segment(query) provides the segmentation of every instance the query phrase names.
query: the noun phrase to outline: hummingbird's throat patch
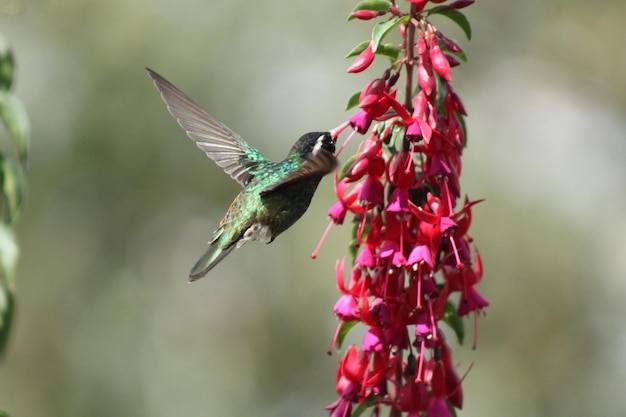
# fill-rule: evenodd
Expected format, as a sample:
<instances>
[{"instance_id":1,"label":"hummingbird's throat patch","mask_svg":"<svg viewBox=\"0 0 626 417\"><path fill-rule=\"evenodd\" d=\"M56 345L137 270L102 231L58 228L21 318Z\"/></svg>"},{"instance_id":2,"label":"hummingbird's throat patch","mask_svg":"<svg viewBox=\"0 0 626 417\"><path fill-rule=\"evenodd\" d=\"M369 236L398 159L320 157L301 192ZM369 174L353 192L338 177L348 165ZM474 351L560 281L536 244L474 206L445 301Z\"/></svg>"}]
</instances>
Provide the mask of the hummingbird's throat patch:
<instances>
[{"instance_id":1,"label":"hummingbird's throat patch","mask_svg":"<svg viewBox=\"0 0 626 417\"><path fill-rule=\"evenodd\" d=\"M248 228L245 232L242 238L237 242L236 247L239 248L247 242L250 241L260 241L264 243L270 243L272 240L272 234L269 226L261 223L255 223Z\"/></svg>"}]
</instances>

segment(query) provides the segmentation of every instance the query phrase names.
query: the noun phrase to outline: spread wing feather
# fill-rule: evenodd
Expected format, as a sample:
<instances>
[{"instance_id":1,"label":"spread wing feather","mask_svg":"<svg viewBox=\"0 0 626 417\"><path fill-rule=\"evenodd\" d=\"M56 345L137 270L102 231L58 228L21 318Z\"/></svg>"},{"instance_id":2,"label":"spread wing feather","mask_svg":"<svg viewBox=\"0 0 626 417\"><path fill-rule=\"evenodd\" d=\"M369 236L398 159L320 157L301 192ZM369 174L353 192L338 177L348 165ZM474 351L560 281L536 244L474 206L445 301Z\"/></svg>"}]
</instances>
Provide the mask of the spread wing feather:
<instances>
[{"instance_id":1,"label":"spread wing feather","mask_svg":"<svg viewBox=\"0 0 626 417\"><path fill-rule=\"evenodd\" d=\"M337 160L333 154L323 149L319 149L316 153L312 153L306 156L304 161L295 170L282 180L264 189L260 194L264 195L274 191L286 185L311 177L321 177L335 170L337 166Z\"/></svg>"},{"instance_id":2,"label":"spread wing feather","mask_svg":"<svg viewBox=\"0 0 626 417\"><path fill-rule=\"evenodd\" d=\"M243 187L253 178L256 166L268 162L257 150L249 145L238 135L193 102L190 98L157 73L147 68L148 74L153 81L163 100L166 104L168 110L191 139L195 141L198 147L206 152L207 156L211 159Z\"/></svg>"}]
</instances>

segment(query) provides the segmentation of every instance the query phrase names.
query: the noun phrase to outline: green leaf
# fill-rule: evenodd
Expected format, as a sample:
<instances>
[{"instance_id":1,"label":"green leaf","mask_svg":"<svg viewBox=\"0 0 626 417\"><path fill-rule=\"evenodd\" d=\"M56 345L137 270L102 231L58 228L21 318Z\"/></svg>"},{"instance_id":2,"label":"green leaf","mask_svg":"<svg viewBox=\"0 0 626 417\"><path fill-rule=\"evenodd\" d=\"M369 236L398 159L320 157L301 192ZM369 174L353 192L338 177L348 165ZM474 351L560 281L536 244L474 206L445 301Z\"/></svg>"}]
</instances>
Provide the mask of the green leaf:
<instances>
[{"instance_id":1,"label":"green leaf","mask_svg":"<svg viewBox=\"0 0 626 417\"><path fill-rule=\"evenodd\" d=\"M461 318L457 314L457 310L453 304L449 300L446 304L443 320L455 333L460 344L462 344L464 339L465 332L464 328L464 324Z\"/></svg>"},{"instance_id":2,"label":"green leaf","mask_svg":"<svg viewBox=\"0 0 626 417\"><path fill-rule=\"evenodd\" d=\"M460 59L461 61L466 62L467 62L467 57L465 53L466 52L460 51L458 52L450 51L446 49L447 52L451 54Z\"/></svg>"},{"instance_id":3,"label":"green leaf","mask_svg":"<svg viewBox=\"0 0 626 417\"><path fill-rule=\"evenodd\" d=\"M15 219L22 205L24 197L26 184L24 174L23 176L22 167L12 158L4 157L0 156L0 178L2 186L2 191L6 197L8 212L8 223L12 223Z\"/></svg>"},{"instance_id":4,"label":"green leaf","mask_svg":"<svg viewBox=\"0 0 626 417\"><path fill-rule=\"evenodd\" d=\"M402 51L396 44L390 43L386 43L379 46L378 51L377 49L376 54L388 57L391 61L393 63L399 59L402 55Z\"/></svg>"},{"instance_id":5,"label":"green leaf","mask_svg":"<svg viewBox=\"0 0 626 417\"><path fill-rule=\"evenodd\" d=\"M445 81L433 70L433 74L435 78L435 86L436 96L435 101L439 110L444 116L448 113L444 104L444 100L448 92Z\"/></svg>"},{"instance_id":6,"label":"green leaf","mask_svg":"<svg viewBox=\"0 0 626 417\"><path fill-rule=\"evenodd\" d=\"M0 35L0 90L7 91L11 89L13 83L14 73L14 59L12 51L8 43L4 37Z\"/></svg>"},{"instance_id":7,"label":"green leaf","mask_svg":"<svg viewBox=\"0 0 626 417\"><path fill-rule=\"evenodd\" d=\"M365 40L357 45L347 54L345 58L349 58L352 57L357 56L366 49L370 42L370 40Z\"/></svg>"},{"instance_id":8,"label":"green leaf","mask_svg":"<svg viewBox=\"0 0 626 417\"><path fill-rule=\"evenodd\" d=\"M458 414L457 413L456 409L451 403L449 399L446 399L446 402L448 406L448 408L451 413L452 417L457 417Z\"/></svg>"},{"instance_id":9,"label":"green leaf","mask_svg":"<svg viewBox=\"0 0 626 417\"><path fill-rule=\"evenodd\" d=\"M465 141L464 142L464 147L467 147L468 143L468 136L467 129L466 125L465 118L461 113L457 113L457 117L460 123L462 128Z\"/></svg>"},{"instance_id":10,"label":"green leaf","mask_svg":"<svg viewBox=\"0 0 626 417\"><path fill-rule=\"evenodd\" d=\"M0 267L3 273L6 288L10 290L15 287L15 273L19 254L19 250L13 233L9 227L2 223L0 223Z\"/></svg>"},{"instance_id":11,"label":"green leaf","mask_svg":"<svg viewBox=\"0 0 626 417\"><path fill-rule=\"evenodd\" d=\"M13 322L15 309L15 301L13 292L5 286L0 285L0 358L2 357L5 351L9 337ZM7 415L0 410L0 417Z\"/></svg>"},{"instance_id":12,"label":"green leaf","mask_svg":"<svg viewBox=\"0 0 626 417\"><path fill-rule=\"evenodd\" d=\"M401 17L395 17L385 22L377 23L374 27L372 31L372 48L373 52L377 52L381 42L384 37L393 29L398 25L404 23L408 21L410 17L408 16L403 16Z\"/></svg>"},{"instance_id":13,"label":"green leaf","mask_svg":"<svg viewBox=\"0 0 626 417\"><path fill-rule=\"evenodd\" d=\"M379 394L370 393L359 405L354 411L352 411L351 417L358 417L369 408L379 402L380 398Z\"/></svg>"},{"instance_id":14,"label":"green leaf","mask_svg":"<svg viewBox=\"0 0 626 417\"><path fill-rule=\"evenodd\" d=\"M339 180L342 180L345 176L348 170L356 160L356 155L352 155L351 157L346 160L341 169L338 176Z\"/></svg>"},{"instance_id":15,"label":"green leaf","mask_svg":"<svg viewBox=\"0 0 626 417\"><path fill-rule=\"evenodd\" d=\"M397 148L402 150L402 143L405 137L406 129L402 126L398 125L394 125L392 128L391 133L388 144L391 144L388 148L391 153L396 153Z\"/></svg>"},{"instance_id":16,"label":"green leaf","mask_svg":"<svg viewBox=\"0 0 626 417\"><path fill-rule=\"evenodd\" d=\"M342 321L339 332L338 333L336 343L337 348L340 349L345 339L345 338L349 332L355 325L359 323L359 321L357 320L354 320L350 321Z\"/></svg>"},{"instance_id":17,"label":"green leaf","mask_svg":"<svg viewBox=\"0 0 626 417\"><path fill-rule=\"evenodd\" d=\"M355 6L352 12L363 10L368 10L379 11L388 10L392 5L392 3L386 0L363 0Z\"/></svg>"},{"instance_id":18,"label":"green leaf","mask_svg":"<svg viewBox=\"0 0 626 417\"><path fill-rule=\"evenodd\" d=\"M385 0L363 0L355 6L347 20L349 21L355 19L351 14L360 10L364 10L381 11L388 10L392 5L389 1Z\"/></svg>"},{"instance_id":19,"label":"green leaf","mask_svg":"<svg viewBox=\"0 0 626 417\"><path fill-rule=\"evenodd\" d=\"M0 266L3 273L0 278L0 358L2 356L7 344L14 317L15 307L15 299L14 295L15 281L15 270L17 262L18 252L18 248L13 234L9 228L0 222Z\"/></svg>"},{"instance_id":20,"label":"green leaf","mask_svg":"<svg viewBox=\"0 0 626 417\"><path fill-rule=\"evenodd\" d=\"M0 118L4 123L12 138L18 154L21 160L25 161L27 157L30 134L30 123L25 109L21 101L14 96L4 91L0 91Z\"/></svg>"},{"instance_id":21,"label":"green leaf","mask_svg":"<svg viewBox=\"0 0 626 417\"><path fill-rule=\"evenodd\" d=\"M471 38L471 26L469 21L463 13L449 6L444 5L435 7L433 9L429 10L428 15L439 14L447 17L456 23L464 32L469 41Z\"/></svg>"},{"instance_id":22,"label":"green leaf","mask_svg":"<svg viewBox=\"0 0 626 417\"><path fill-rule=\"evenodd\" d=\"M345 109L346 111L351 109L352 108L356 107L359 103L359 100L361 92L362 91L358 91L354 93L349 99Z\"/></svg>"},{"instance_id":23,"label":"green leaf","mask_svg":"<svg viewBox=\"0 0 626 417\"><path fill-rule=\"evenodd\" d=\"M349 253L351 257L352 262L353 264L357 256L359 247L357 244L357 243L356 239L353 239L350 243L349 249Z\"/></svg>"}]
</instances>

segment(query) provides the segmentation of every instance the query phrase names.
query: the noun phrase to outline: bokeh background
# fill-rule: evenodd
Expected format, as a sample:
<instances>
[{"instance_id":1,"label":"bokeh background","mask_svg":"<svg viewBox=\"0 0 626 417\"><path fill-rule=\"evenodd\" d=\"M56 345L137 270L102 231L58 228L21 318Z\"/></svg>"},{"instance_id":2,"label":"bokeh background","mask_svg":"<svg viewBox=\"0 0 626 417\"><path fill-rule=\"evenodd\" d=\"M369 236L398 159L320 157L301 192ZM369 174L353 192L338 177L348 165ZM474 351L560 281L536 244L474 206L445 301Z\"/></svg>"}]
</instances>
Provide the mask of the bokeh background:
<instances>
[{"instance_id":1,"label":"bokeh background","mask_svg":"<svg viewBox=\"0 0 626 417\"><path fill-rule=\"evenodd\" d=\"M325 355L334 330L334 261L345 252L349 228L334 228L315 262L308 257L327 223L325 212L334 199L330 180L325 179L304 219L270 245L249 244L227 258L209 277L189 286L186 276L239 187L199 151L170 118L144 71L146 65L158 71L270 157L279 160L302 132L335 127L350 115L342 111L348 97L376 73L347 75L345 54L368 35L369 23L344 21L354 1L275 2L172 0L0 0L0 31L14 47L17 61L17 94L25 103L33 123L28 198L18 226L21 256L18 280L18 315L8 353L0 367L0 407L15 417L78 416L325 416L324 406L335 399L334 380L338 355ZM626 412L626 309L623 301L626 294L626 170L626 36L623 27L626 9L624 0L480 1L466 11L474 30L471 42L443 18L435 21L466 48L470 62L453 71L455 85L468 110L469 145L464 158L463 189L472 199L487 198L475 211L472 233L483 255L485 277L479 289L492 303L481 322L477 351L468 343L455 349L461 373L474 364L465 381L465 407L460 416L493 417L623 416Z\"/></svg>"}]
</instances>

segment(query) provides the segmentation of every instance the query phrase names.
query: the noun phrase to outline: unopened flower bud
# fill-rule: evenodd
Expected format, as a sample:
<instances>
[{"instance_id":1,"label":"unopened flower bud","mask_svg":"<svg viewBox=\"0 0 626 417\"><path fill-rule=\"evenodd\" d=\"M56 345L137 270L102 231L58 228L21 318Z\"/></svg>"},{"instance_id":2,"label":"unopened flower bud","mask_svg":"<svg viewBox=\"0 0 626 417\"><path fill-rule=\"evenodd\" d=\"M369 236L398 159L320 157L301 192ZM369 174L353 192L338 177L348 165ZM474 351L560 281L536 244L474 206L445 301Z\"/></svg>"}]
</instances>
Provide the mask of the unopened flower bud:
<instances>
[{"instance_id":1,"label":"unopened flower bud","mask_svg":"<svg viewBox=\"0 0 626 417\"><path fill-rule=\"evenodd\" d=\"M356 18L362 20L369 20L379 16L381 14L377 11L371 10L357 10L359 11L352 12L351 15ZM384 15L384 10L383 13Z\"/></svg>"},{"instance_id":2,"label":"unopened flower bud","mask_svg":"<svg viewBox=\"0 0 626 417\"><path fill-rule=\"evenodd\" d=\"M372 47L371 42L366 48L366 49L362 51L349 68L346 72L355 73L361 72L368 68L373 61L375 57Z\"/></svg>"},{"instance_id":3,"label":"unopened flower bud","mask_svg":"<svg viewBox=\"0 0 626 417\"><path fill-rule=\"evenodd\" d=\"M474 3L476 1L474 0L457 0L449 5L449 7L456 9L461 9L466 7Z\"/></svg>"},{"instance_id":4,"label":"unopened flower bud","mask_svg":"<svg viewBox=\"0 0 626 417\"><path fill-rule=\"evenodd\" d=\"M441 77L447 81L451 80L450 64L442 52L438 44L435 40L430 49L430 56L432 65L435 70Z\"/></svg>"}]
</instances>

